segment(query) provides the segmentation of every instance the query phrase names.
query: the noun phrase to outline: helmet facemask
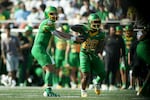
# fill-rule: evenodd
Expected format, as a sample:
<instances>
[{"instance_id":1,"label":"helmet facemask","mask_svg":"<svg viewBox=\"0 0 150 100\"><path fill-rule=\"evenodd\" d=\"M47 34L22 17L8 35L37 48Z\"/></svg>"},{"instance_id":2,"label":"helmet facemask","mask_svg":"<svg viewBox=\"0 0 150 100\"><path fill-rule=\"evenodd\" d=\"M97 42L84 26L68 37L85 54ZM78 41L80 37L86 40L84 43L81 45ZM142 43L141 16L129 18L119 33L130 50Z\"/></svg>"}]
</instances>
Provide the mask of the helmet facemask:
<instances>
[{"instance_id":1,"label":"helmet facemask","mask_svg":"<svg viewBox=\"0 0 150 100\"><path fill-rule=\"evenodd\" d=\"M45 16L45 18L49 19L54 22L58 19L58 15L56 7L50 6L51 7L47 7L44 12Z\"/></svg>"},{"instance_id":2,"label":"helmet facemask","mask_svg":"<svg viewBox=\"0 0 150 100\"><path fill-rule=\"evenodd\" d=\"M132 25L129 25L125 26L125 33L127 37L129 37L133 36L133 26Z\"/></svg>"},{"instance_id":3,"label":"helmet facemask","mask_svg":"<svg viewBox=\"0 0 150 100\"><path fill-rule=\"evenodd\" d=\"M99 30L101 25L101 20L99 16L95 13L93 13L89 15L88 20L89 27L93 30Z\"/></svg>"},{"instance_id":4,"label":"helmet facemask","mask_svg":"<svg viewBox=\"0 0 150 100\"><path fill-rule=\"evenodd\" d=\"M126 30L125 34L126 34L127 37L132 37L133 35L133 31L131 30Z\"/></svg>"},{"instance_id":5,"label":"helmet facemask","mask_svg":"<svg viewBox=\"0 0 150 100\"><path fill-rule=\"evenodd\" d=\"M50 12L52 13L48 13L48 16L50 20L55 22L58 18L58 16L56 12Z\"/></svg>"},{"instance_id":6,"label":"helmet facemask","mask_svg":"<svg viewBox=\"0 0 150 100\"><path fill-rule=\"evenodd\" d=\"M95 20L90 21L90 28L95 30L99 30L101 25L101 21L99 19L95 19Z\"/></svg>"}]
</instances>

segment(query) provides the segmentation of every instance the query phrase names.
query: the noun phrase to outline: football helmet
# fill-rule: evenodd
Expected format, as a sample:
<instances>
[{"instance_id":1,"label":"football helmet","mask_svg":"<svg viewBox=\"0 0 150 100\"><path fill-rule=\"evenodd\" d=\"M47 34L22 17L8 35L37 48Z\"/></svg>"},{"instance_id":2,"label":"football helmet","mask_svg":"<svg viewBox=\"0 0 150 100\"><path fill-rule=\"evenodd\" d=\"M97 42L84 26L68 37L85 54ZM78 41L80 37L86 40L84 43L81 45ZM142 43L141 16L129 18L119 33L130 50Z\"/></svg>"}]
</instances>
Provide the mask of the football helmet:
<instances>
[{"instance_id":1,"label":"football helmet","mask_svg":"<svg viewBox=\"0 0 150 100\"><path fill-rule=\"evenodd\" d=\"M123 31L123 30L122 26L118 25L117 27L116 25L116 34L118 35L122 35Z\"/></svg>"},{"instance_id":2,"label":"football helmet","mask_svg":"<svg viewBox=\"0 0 150 100\"><path fill-rule=\"evenodd\" d=\"M70 26L68 24L64 24L62 25L62 29L65 33L69 33L70 31Z\"/></svg>"},{"instance_id":3,"label":"football helmet","mask_svg":"<svg viewBox=\"0 0 150 100\"><path fill-rule=\"evenodd\" d=\"M101 20L98 15L93 13L94 14L90 14L88 18L88 23L90 28L93 29L99 30L101 25Z\"/></svg>"},{"instance_id":4,"label":"football helmet","mask_svg":"<svg viewBox=\"0 0 150 100\"><path fill-rule=\"evenodd\" d=\"M126 36L132 36L133 34L133 26L131 25L127 25L126 24L125 29Z\"/></svg>"},{"instance_id":5,"label":"football helmet","mask_svg":"<svg viewBox=\"0 0 150 100\"><path fill-rule=\"evenodd\" d=\"M48 18L52 21L54 22L58 19L57 8L52 6L49 6L45 9L44 14L45 18L47 19Z\"/></svg>"}]
</instances>

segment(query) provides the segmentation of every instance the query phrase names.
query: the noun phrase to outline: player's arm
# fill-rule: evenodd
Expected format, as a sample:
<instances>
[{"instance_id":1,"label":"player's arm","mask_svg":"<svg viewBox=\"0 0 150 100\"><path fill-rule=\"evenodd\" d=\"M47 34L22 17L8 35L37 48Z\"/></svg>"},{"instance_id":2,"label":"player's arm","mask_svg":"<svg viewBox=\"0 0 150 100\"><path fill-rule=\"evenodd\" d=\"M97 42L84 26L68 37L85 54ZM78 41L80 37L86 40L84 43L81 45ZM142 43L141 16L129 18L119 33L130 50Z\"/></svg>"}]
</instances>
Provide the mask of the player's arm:
<instances>
[{"instance_id":1,"label":"player's arm","mask_svg":"<svg viewBox=\"0 0 150 100\"><path fill-rule=\"evenodd\" d=\"M102 52L103 52L105 43L104 40L101 40L98 44L96 51L97 52L99 57L102 59L103 59Z\"/></svg>"},{"instance_id":2,"label":"player's arm","mask_svg":"<svg viewBox=\"0 0 150 100\"><path fill-rule=\"evenodd\" d=\"M52 31L52 34L62 39L75 41L79 42L83 42L84 40L84 38L82 37L76 36L69 34L67 34L57 30L53 30L55 31Z\"/></svg>"},{"instance_id":3,"label":"player's arm","mask_svg":"<svg viewBox=\"0 0 150 100\"><path fill-rule=\"evenodd\" d=\"M101 39L100 39L98 44L97 45L96 52L102 54L102 53L104 49L105 44L107 39L107 37L105 37L105 34L107 34L103 32L101 33L102 35Z\"/></svg>"}]
</instances>

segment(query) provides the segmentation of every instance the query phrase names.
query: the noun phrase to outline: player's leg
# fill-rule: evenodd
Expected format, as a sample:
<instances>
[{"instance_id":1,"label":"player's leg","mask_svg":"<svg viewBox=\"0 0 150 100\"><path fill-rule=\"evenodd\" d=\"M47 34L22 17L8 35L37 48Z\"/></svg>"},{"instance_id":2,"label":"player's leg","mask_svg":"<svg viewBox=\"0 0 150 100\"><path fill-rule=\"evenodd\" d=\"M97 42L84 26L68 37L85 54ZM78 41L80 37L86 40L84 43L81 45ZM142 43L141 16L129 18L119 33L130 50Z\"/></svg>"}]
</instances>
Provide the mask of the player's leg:
<instances>
[{"instance_id":1,"label":"player's leg","mask_svg":"<svg viewBox=\"0 0 150 100\"><path fill-rule=\"evenodd\" d=\"M42 72L45 72L44 80L44 84L46 87L45 92L44 90L43 96L50 96L51 97L52 96L57 97L55 96L60 96L58 95L52 91L52 84L53 86L52 81L53 73L55 69L54 68L54 61L51 56L49 56L45 50L40 47L41 48L37 47L33 47L35 48L32 48L32 54L36 59L40 65L40 67L41 65L44 71Z\"/></svg>"},{"instance_id":2,"label":"player's leg","mask_svg":"<svg viewBox=\"0 0 150 100\"><path fill-rule=\"evenodd\" d=\"M78 80L77 76L78 72L78 68L80 64L79 63L79 53L70 53L69 58L69 64L71 68L71 73L70 77L71 81L71 88L77 88L78 84Z\"/></svg>"},{"instance_id":3,"label":"player's leg","mask_svg":"<svg viewBox=\"0 0 150 100\"><path fill-rule=\"evenodd\" d=\"M144 81L142 88L139 89L137 93L137 95L142 95L149 96L150 87L149 83L150 85L150 69L147 74L146 79Z\"/></svg>"},{"instance_id":4,"label":"player's leg","mask_svg":"<svg viewBox=\"0 0 150 100\"><path fill-rule=\"evenodd\" d=\"M127 78L126 71L127 70L125 64L122 62L121 62L119 67L121 68L119 68L121 77L121 82L122 84L121 89L125 89L127 86L127 80L126 76ZM131 88L132 88L132 87L131 86Z\"/></svg>"},{"instance_id":5,"label":"player's leg","mask_svg":"<svg viewBox=\"0 0 150 100\"><path fill-rule=\"evenodd\" d=\"M54 81L55 80L56 87L57 89L61 89L63 86L62 80L63 80L62 68L63 64L61 63L63 63L63 59L61 59L57 57L55 57L55 63L56 73Z\"/></svg>"},{"instance_id":6,"label":"player's leg","mask_svg":"<svg viewBox=\"0 0 150 100\"><path fill-rule=\"evenodd\" d=\"M54 65L49 64L49 65L44 66L43 68L45 71L45 76L44 81L46 88L43 94L45 96L52 96L56 97L59 96L59 95L53 92L52 89L53 82L52 79L53 81L52 76L53 78Z\"/></svg>"},{"instance_id":7,"label":"player's leg","mask_svg":"<svg viewBox=\"0 0 150 100\"><path fill-rule=\"evenodd\" d=\"M83 72L82 76L83 74L83 76L81 80L81 97L87 97L87 93L86 89L89 77L90 73L86 72Z\"/></svg>"},{"instance_id":8,"label":"player's leg","mask_svg":"<svg viewBox=\"0 0 150 100\"><path fill-rule=\"evenodd\" d=\"M87 97L87 93L86 88L90 74L90 61L89 56L85 53L84 52L80 52L80 69L82 73L81 86L81 97Z\"/></svg>"},{"instance_id":9,"label":"player's leg","mask_svg":"<svg viewBox=\"0 0 150 100\"><path fill-rule=\"evenodd\" d=\"M92 67L95 73L96 72L98 76L96 79L95 86L95 92L98 96L100 93L100 88L101 82L105 79L106 75L105 69L104 66L104 62L101 60L100 60L98 56L93 56L92 59L92 64L93 66Z\"/></svg>"}]
</instances>

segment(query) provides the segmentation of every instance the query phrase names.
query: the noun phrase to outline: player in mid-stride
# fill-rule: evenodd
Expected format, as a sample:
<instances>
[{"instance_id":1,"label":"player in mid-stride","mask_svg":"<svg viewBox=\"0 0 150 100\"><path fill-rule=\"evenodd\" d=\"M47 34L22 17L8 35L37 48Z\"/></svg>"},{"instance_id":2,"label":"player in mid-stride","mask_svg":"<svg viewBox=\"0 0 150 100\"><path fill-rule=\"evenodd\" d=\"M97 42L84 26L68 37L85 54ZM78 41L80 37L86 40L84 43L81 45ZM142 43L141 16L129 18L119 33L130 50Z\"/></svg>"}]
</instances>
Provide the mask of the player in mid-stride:
<instances>
[{"instance_id":1,"label":"player in mid-stride","mask_svg":"<svg viewBox=\"0 0 150 100\"><path fill-rule=\"evenodd\" d=\"M93 13L89 15L88 20L88 24L74 25L71 28L73 31L78 32L85 37L86 40L82 43L81 42L80 59L80 69L82 73L81 86L81 97L87 97L87 93L86 89L90 75L92 69L92 73L94 73L97 77L94 82L95 86L95 93L99 95L100 93L100 82L104 79L106 75L105 74L104 64L101 58L101 54L103 47L103 41L105 37L105 33L101 31L100 27L101 25L101 20L97 14Z\"/></svg>"},{"instance_id":2,"label":"player in mid-stride","mask_svg":"<svg viewBox=\"0 0 150 100\"><path fill-rule=\"evenodd\" d=\"M44 96L49 97L58 97L59 95L53 92L52 89L52 75L55 71L54 64L55 64L53 58L52 60L52 56L48 53L47 48L51 37L54 35L58 37L63 39L75 41L79 42L83 42L84 41L83 37L80 37L74 36L70 34L66 34L57 30L56 31L55 22L58 18L57 11L56 7L50 6L49 6L45 9L44 13L45 17L45 20L44 20L40 23L38 33L36 35L33 46L31 52L34 57L38 62L39 65L42 66L43 69L45 73L44 82L45 84L43 85L47 87L46 88L43 94Z\"/></svg>"}]
</instances>

